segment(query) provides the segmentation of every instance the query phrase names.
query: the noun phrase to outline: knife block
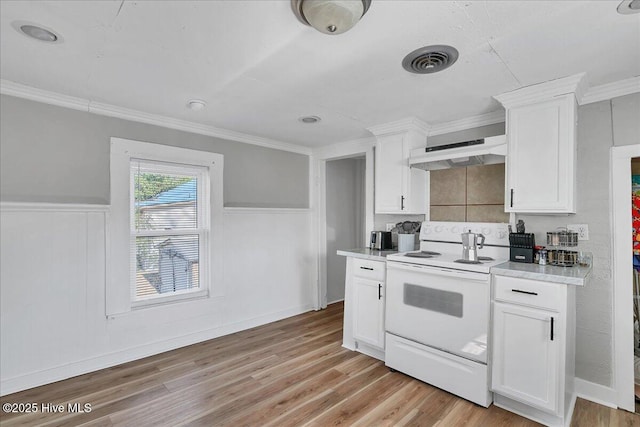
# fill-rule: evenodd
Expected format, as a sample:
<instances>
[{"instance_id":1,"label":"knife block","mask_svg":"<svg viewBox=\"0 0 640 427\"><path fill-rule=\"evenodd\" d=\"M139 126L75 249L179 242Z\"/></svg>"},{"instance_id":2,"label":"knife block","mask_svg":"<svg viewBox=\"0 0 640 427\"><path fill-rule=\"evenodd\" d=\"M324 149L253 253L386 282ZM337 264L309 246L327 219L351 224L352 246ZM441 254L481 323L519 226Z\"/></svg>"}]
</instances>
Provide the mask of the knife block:
<instances>
[{"instance_id":1,"label":"knife block","mask_svg":"<svg viewBox=\"0 0 640 427\"><path fill-rule=\"evenodd\" d=\"M528 263L533 263L534 257L535 237L533 233L509 233L510 251L510 261Z\"/></svg>"}]
</instances>

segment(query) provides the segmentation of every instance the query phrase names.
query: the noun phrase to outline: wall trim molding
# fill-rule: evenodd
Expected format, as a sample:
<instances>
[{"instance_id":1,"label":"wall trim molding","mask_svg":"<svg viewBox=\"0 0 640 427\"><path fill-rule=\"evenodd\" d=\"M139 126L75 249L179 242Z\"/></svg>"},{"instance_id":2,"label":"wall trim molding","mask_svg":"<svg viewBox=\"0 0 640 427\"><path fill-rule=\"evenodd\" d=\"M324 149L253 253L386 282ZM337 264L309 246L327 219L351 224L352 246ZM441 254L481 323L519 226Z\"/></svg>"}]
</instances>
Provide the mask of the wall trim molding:
<instances>
[{"instance_id":1,"label":"wall trim molding","mask_svg":"<svg viewBox=\"0 0 640 427\"><path fill-rule=\"evenodd\" d=\"M87 99L65 95L58 93L28 86L3 79L0 79L0 93L11 96L99 115L127 120L142 123L198 134L260 146L268 148L308 155L312 152L311 148L265 138L188 121L126 108L114 105L92 101Z\"/></svg>"},{"instance_id":2,"label":"wall trim molding","mask_svg":"<svg viewBox=\"0 0 640 427\"><path fill-rule=\"evenodd\" d=\"M505 113L504 109L470 117L448 122L433 125L430 129L428 136L432 136L475 128L488 125L505 122Z\"/></svg>"},{"instance_id":3,"label":"wall trim molding","mask_svg":"<svg viewBox=\"0 0 640 427\"><path fill-rule=\"evenodd\" d=\"M605 100L609 100L614 98L640 92L640 76L636 76L631 78L603 85L591 87L584 95L581 105L593 103Z\"/></svg>"},{"instance_id":4,"label":"wall trim molding","mask_svg":"<svg viewBox=\"0 0 640 427\"><path fill-rule=\"evenodd\" d=\"M171 339L124 350L89 359L81 360L53 368L31 373L17 377L2 380L0 384L0 397L16 392L114 366L201 342L280 320L307 312L313 309L311 304L307 304L247 320Z\"/></svg>"},{"instance_id":5,"label":"wall trim molding","mask_svg":"<svg viewBox=\"0 0 640 427\"><path fill-rule=\"evenodd\" d=\"M254 214L307 214L312 213L313 210L309 208L280 208L276 207L272 208L266 207L224 207L222 212L226 215Z\"/></svg>"},{"instance_id":6,"label":"wall trim molding","mask_svg":"<svg viewBox=\"0 0 640 427\"><path fill-rule=\"evenodd\" d=\"M312 148L269 139L215 127L126 108L36 88L6 80L0 78L0 93L6 95L104 116L111 117L193 133L306 155L317 155L319 159L325 156L331 157L331 151L342 145L354 145L367 144L373 139L369 138L340 142L325 146ZM415 117L406 118L392 122L373 126L367 129L375 134L382 134L405 131L412 128L426 132L429 137L504 122L506 117L503 109L492 112L437 124L431 125ZM582 77L584 73L566 78L540 83L550 90L557 90L564 85L574 85L579 105L589 104L630 94L640 92L640 76L588 88ZM536 84L497 96L493 98L512 101L513 92L527 92L523 95L538 97L540 90Z\"/></svg>"},{"instance_id":7,"label":"wall trim molding","mask_svg":"<svg viewBox=\"0 0 640 427\"><path fill-rule=\"evenodd\" d=\"M520 105L529 104L551 99L555 97L572 93L576 97L578 104L582 104L581 100L585 92L586 78L586 73L583 72L578 74L522 87L508 92L492 96L506 108L511 108Z\"/></svg>"},{"instance_id":8,"label":"wall trim molding","mask_svg":"<svg viewBox=\"0 0 640 427\"><path fill-rule=\"evenodd\" d=\"M595 383L579 378L575 378L575 393L578 397L612 408L617 409L616 399L617 393L615 389Z\"/></svg>"},{"instance_id":9,"label":"wall trim molding","mask_svg":"<svg viewBox=\"0 0 640 427\"><path fill-rule=\"evenodd\" d=\"M22 212L29 211L45 211L49 212L53 211L62 212L110 212L110 205L92 204L78 204L31 202L16 202L2 201L0 204L0 210L4 212L18 211Z\"/></svg>"},{"instance_id":10,"label":"wall trim molding","mask_svg":"<svg viewBox=\"0 0 640 427\"><path fill-rule=\"evenodd\" d=\"M352 140L314 148L312 155L316 160L324 160L328 159L335 160L342 158L347 158L352 157L355 155L360 155L376 145L376 137L370 137Z\"/></svg>"},{"instance_id":11,"label":"wall trim molding","mask_svg":"<svg viewBox=\"0 0 640 427\"><path fill-rule=\"evenodd\" d=\"M377 136L405 132L413 130L426 134L428 133L431 126L417 117L406 117L398 120L372 126L367 128L370 132Z\"/></svg>"}]
</instances>

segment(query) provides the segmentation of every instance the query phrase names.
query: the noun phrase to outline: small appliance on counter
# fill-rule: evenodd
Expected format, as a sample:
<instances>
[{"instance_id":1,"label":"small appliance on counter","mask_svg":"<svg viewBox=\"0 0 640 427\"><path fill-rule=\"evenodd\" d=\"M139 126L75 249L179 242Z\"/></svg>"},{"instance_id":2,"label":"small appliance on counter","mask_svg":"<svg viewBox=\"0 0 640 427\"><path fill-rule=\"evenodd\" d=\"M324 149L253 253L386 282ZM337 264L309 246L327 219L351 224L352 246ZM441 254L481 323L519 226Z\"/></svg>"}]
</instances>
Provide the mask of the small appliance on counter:
<instances>
[{"instance_id":1,"label":"small appliance on counter","mask_svg":"<svg viewBox=\"0 0 640 427\"><path fill-rule=\"evenodd\" d=\"M485 237L483 234L477 233L472 233L470 229L468 232L461 234L462 246L463 253L462 258L463 260L471 262L479 262L478 249L482 249L484 247Z\"/></svg>"},{"instance_id":2,"label":"small appliance on counter","mask_svg":"<svg viewBox=\"0 0 640 427\"><path fill-rule=\"evenodd\" d=\"M510 261L528 263L534 263L535 237L533 233L509 233L510 253Z\"/></svg>"},{"instance_id":3,"label":"small appliance on counter","mask_svg":"<svg viewBox=\"0 0 640 427\"><path fill-rule=\"evenodd\" d=\"M376 250L390 250L393 248L392 241L392 233L384 231L373 231L371 233L370 244L370 248Z\"/></svg>"}]
</instances>

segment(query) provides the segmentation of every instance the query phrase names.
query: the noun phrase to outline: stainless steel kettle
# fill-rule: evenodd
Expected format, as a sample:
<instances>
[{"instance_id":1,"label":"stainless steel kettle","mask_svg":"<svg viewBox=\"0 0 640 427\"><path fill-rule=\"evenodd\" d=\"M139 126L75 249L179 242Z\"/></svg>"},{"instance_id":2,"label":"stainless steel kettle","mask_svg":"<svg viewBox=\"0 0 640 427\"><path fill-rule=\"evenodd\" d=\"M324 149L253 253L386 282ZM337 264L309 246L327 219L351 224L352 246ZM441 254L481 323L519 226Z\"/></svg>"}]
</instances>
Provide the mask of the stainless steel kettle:
<instances>
[{"instance_id":1,"label":"stainless steel kettle","mask_svg":"<svg viewBox=\"0 0 640 427\"><path fill-rule=\"evenodd\" d=\"M470 229L468 232L461 234L463 250L463 259L474 262L478 261L478 249L482 249L484 244L485 238L484 234L476 233L472 233Z\"/></svg>"}]
</instances>

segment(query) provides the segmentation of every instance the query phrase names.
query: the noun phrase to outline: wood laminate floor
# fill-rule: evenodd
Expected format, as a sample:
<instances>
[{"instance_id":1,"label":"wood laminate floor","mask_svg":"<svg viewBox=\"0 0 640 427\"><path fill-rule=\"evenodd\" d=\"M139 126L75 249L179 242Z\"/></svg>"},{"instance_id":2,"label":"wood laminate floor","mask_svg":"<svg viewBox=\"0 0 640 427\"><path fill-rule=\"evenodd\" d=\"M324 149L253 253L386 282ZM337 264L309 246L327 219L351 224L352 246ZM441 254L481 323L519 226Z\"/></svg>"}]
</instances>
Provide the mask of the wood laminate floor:
<instances>
[{"instance_id":1,"label":"wood laminate floor","mask_svg":"<svg viewBox=\"0 0 640 427\"><path fill-rule=\"evenodd\" d=\"M34 402L38 405L50 404L49 411L62 404L65 412L24 414L2 413L2 426L184 426L328 426L332 425L375 426L534 426L538 424L493 406L486 409L400 373L391 372L379 360L341 348L343 307L340 303L329 306L326 310L308 313L263 326L85 375L2 397L1 404ZM572 426L640 426L640 416L578 399ZM70 414L68 404L91 404L91 412Z\"/></svg>"}]
</instances>

